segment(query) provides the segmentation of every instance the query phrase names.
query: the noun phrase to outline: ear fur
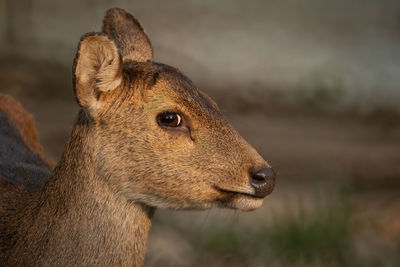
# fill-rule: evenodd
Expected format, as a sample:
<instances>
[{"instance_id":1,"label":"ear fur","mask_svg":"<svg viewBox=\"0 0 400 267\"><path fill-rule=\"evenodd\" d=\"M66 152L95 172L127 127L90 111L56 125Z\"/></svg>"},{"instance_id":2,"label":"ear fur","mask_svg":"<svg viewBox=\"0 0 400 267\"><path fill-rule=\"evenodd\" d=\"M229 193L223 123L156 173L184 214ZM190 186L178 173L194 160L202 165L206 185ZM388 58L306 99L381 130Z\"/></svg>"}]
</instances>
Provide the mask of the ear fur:
<instances>
[{"instance_id":1,"label":"ear fur","mask_svg":"<svg viewBox=\"0 0 400 267\"><path fill-rule=\"evenodd\" d=\"M74 90L77 101L82 108L95 108L99 105L98 98L101 93L115 89L122 83L122 62L118 50L113 41L109 39L106 35L99 33L89 33L82 36L75 59L73 70Z\"/></svg>"},{"instance_id":2,"label":"ear fur","mask_svg":"<svg viewBox=\"0 0 400 267\"><path fill-rule=\"evenodd\" d=\"M134 16L122 9L118 8L111 8L106 13L103 22L102 32L104 33L114 40L122 56L124 62L129 61L146 62L144 61L153 60L153 49L150 41L139 21Z\"/></svg>"}]
</instances>

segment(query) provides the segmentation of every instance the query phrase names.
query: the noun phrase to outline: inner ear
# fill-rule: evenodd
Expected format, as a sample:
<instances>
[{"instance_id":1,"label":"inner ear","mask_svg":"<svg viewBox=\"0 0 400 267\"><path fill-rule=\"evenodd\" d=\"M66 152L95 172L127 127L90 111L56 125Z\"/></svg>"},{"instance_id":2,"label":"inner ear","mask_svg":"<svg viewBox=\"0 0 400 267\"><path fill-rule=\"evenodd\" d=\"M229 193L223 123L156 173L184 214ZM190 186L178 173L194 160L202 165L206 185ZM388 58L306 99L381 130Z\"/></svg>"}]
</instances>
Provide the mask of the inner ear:
<instances>
[{"instance_id":1,"label":"inner ear","mask_svg":"<svg viewBox=\"0 0 400 267\"><path fill-rule=\"evenodd\" d=\"M92 108L98 106L98 97L101 92L113 90L121 84L122 80L122 62L117 48L113 42L105 35L97 33L90 33L83 36L79 45L75 60L74 69L74 89L77 100L80 105L85 108Z\"/></svg>"},{"instance_id":2,"label":"inner ear","mask_svg":"<svg viewBox=\"0 0 400 267\"><path fill-rule=\"evenodd\" d=\"M108 35L112 39L114 40L122 56L124 62L129 61L146 62L144 61L153 60L153 49L150 41L141 24L134 16L122 9L118 8L111 8L106 13L103 22L102 32Z\"/></svg>"}]
</instances>

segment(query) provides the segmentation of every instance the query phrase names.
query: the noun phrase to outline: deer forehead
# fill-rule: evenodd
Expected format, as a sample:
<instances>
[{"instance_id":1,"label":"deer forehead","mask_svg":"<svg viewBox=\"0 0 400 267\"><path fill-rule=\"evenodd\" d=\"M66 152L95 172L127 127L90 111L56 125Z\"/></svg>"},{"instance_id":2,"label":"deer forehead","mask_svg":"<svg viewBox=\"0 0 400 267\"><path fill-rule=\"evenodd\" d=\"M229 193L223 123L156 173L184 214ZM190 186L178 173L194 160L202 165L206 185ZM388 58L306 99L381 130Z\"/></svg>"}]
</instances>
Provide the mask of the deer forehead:
<instances>
[{"instance_id":1,"label":"deer forehead","mask_svg":"<svg viewBox=\"0 0 400 267\"><path fill-rule=\"evenodd\" d=\"M187 115L197 115L203 117L211 117L214 119L222 118L222 114L214 101L196 87L193 82L177 69L170 66L155 62L129 62L124 66L125 78L129 83L127 90L130 91L131 98L137 98L139 95L141 101L147 104L147 108L159 111L180 111L190 113Z\"/></svg>"}]
</instances>

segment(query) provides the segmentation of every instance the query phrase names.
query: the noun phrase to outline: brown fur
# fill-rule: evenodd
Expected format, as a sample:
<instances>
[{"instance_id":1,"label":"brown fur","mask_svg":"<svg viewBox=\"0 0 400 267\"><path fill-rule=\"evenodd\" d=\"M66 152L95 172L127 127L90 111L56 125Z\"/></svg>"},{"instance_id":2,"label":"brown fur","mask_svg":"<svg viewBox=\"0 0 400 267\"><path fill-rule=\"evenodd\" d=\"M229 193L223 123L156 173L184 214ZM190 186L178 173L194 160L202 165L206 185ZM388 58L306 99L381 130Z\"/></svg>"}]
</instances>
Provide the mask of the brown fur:
<instances>
[{"instance_id":1,"label":"brown fur","mask_svg":"<svg viewBox=\"0 0 400 267\"><path fill-rule=\"evenodd\" d=\"M54 167L55 164L48 158L39 142L38 134L34 123L33 116L24 109L22 105L15 100L11 96L5 95L0 93L0 109L3 110L12 121L19 131L26 145L33 151L39 154L46 162L49 166Z\"/></svg>"},{"instance_id":2,"label":"brown fur","mask_svg":"<svg viewBox=\"0 0 400 267\"><path fill-rule=\"evenodd\" d=\"M249 171L269 166L262 158L226 121L215 103L195 87L191 81L175 68L148 60L152 53L151 44L135 18L121 9L112 9L107 12L103 28L105 32L85 35L81 40L74 66L74 90L81 109L63 155L46 185L40 190L29 195L22 189L11 197L6 197L0 208L0 224L6 235L1 235L7 241L1 244L2 260L11 266L54 265L140 266L143 261L151 218L155 208L188 209L202 209L217 206L245 210L250 210L260 207L263 199L254 195L254 190L249 183ZM157 122L157 115L165 111L174 111L182 115L184 122L182 127L175 129L162 128ZM24 196L15 200L15 195ZM141 49L135 49L137 43Z\"/></svg>"},{"instance_id":3,"label":"brown fur","mask_svg":"<svg viewBox=\"0 0 400 267\"><path fill-rule=\"evenodd\" d=\"M153 59L153 49L149 39L142 26L138 20L133 16L122 9L116 8L111 8L106 14L104 18L102 31L115 40L118 48L125 61L132 61L143 62Z\"/></svg>"}]
</instances>

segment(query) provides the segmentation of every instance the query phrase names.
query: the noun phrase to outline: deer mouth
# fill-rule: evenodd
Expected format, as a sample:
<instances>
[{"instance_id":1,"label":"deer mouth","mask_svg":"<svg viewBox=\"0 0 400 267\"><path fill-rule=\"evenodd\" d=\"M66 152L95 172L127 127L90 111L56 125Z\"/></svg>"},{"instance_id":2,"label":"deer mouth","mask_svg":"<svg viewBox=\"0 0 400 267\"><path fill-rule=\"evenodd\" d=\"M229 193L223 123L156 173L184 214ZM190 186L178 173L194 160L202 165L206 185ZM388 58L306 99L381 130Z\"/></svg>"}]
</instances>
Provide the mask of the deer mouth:
<instances>
[{"instance_id":1,"label":"deer mouth","mask_svg":"<svg viewBox=\"0 0 400 267\"><path fill-rule=\"evenodd\" d=\"M220 192L229 195L234 196L236 195L248 197L256 199L262 199L265 197L261 196L258 196L250 193L238 191L234 191L221 188L217 186L214 186L214 190L215 189Z\"/></svg>"}]
</instances>

